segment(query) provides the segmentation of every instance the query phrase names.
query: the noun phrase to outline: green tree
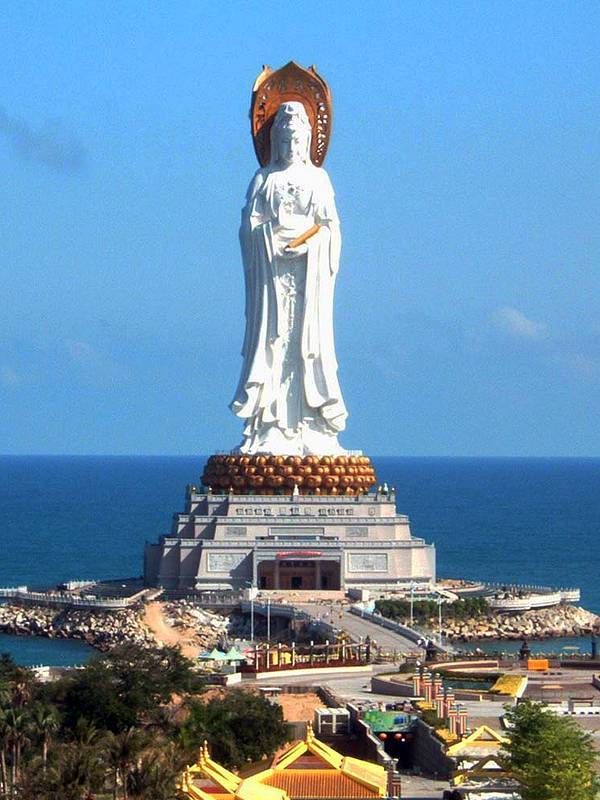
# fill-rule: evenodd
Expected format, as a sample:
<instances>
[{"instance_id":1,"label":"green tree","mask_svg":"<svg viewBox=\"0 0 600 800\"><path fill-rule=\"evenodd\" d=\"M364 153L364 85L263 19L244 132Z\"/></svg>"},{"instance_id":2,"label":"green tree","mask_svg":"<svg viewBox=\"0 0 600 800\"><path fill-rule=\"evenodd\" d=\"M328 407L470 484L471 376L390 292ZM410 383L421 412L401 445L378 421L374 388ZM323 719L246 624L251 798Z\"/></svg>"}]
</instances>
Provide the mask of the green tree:
<instances>
[{"instance_id":1,"label":"green tree","mask_svg":"<svg viewBox=\"0 0 600 800\"><path fill-rule=\"evenodd\" d=\"M54 700L64 709L65 725L72 728L81 717L94 722L100 728L117 733L137 726L161 704L168 703L174 694L198 693L204 687L204 681L195 673L193 662L183 656L177 648L150 650L136 646L130 645L117 648L102 658L96 660L63 681L56 687Z\"/></svg>"},{"instance_id":2,"label":"green tree","mask_svg":"<svg viewBox=\"0 0 600 800\"><path fill-rule=\"evenodd\" d=\"M181 730L181 740L185 747L197 749L206 740L215 759L227 767L242 767L246 761L254 761L273 754L287 739L287 731L281 706L271 702L266 698L240 690L234 690L221 699L213 699L206 703L196 700L191 701L189 705L189 716Z\"/></svg>"},{"instance_id":3,"label":"green tree","mask_svg":"<svg viewBox=\"0 0 600 800\"><path fill-rule=\"evenodd\" d=\"M449 603L445 603L443 607L443 619L463 620L485 616L491 611L488 601L483 597L469 597ZM385 617L406 622L410 621L410 601L406 599L384 599L376 601L376 609ZM413 604L413 618L416 624L425 626L438 619L438 603L434 600L415 600Z\"/></svg>"},{"instance_id":4,"label":"green tree","mask_svg":"<svg viewBox=\"0 0 600 800\"><path fill-rule=\"evenodd\" d=\"M556 716L542 704L527 700L507 710L506 717L510 727L511 742L507 749L507 759L509 768L522 785L522 800L592 800L596 800L600 785L596 772L598 754L594 751L590 736L579 728L572 718Z\"/></svg>"}]
</instances>

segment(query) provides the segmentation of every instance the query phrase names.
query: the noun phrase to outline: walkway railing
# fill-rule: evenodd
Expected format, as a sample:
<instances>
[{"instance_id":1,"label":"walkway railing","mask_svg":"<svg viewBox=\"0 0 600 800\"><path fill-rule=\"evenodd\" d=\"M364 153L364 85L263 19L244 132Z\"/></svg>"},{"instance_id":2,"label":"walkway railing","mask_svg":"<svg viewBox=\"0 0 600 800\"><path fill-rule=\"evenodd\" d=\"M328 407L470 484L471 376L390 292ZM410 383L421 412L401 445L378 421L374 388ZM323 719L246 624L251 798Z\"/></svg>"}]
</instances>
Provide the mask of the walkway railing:
<instances>
[{"instance_id":1,"label":"walkway railing","mask_svg":"<svg viewBox=\"0 0 600 800\"><path fill-rule=\"evenodd\" d=\"M145 589L125 598L118 598L82 597L69 594L64 594L53 592L40 592L28 591L25 586L17 588L0 588L0 598L19 603L53 607L73 607L91 609L112 610L128 608L138 603L149 591Z\"/></svg>"},{"instance_id":2,"label":"walkway railing","mask_svg":"<svg viewBox=\"0 0 600 800\"><path fill-rule=\"evenodd\" d=\"M492 582L484 581L486 589L491 590L528 593L541 595L550 594L560 594L562 600L576 602L580 601L580 589L576 587L554 587L539 585L523 584L504 582Z\"/></svg>"},{"instance_id":3,"label":"walkway railing","mask_svg":"<svg viewBox=\"0 0 600 800\"><path fill-rule=\"evenodd\" d=\"M266 616L269 614L275 616L281 616L301 620L309 621L313 619L310 615L305 612L298 609L293 605L278 603L267 603L263 601L258 601L242 600L241 605L242 611L247 613L253 609L255 614Z\"/></svg>"},{"instance_id":4,"label":"walkway railing","mask_svg":"<svg viewBox=\"0 0 600 800\"><path fill-rule=\"evenodd\" d=\"M578 588L557 589L549 587L512 584L495 584L485 583L488 589L497 590L505 596L495 597L487 596L488 603L494 609L502 611L526 611L530 609L549 607L555 606L562 602L571 603L579 603L581 594Z\"/></svg>"}]
</instances>

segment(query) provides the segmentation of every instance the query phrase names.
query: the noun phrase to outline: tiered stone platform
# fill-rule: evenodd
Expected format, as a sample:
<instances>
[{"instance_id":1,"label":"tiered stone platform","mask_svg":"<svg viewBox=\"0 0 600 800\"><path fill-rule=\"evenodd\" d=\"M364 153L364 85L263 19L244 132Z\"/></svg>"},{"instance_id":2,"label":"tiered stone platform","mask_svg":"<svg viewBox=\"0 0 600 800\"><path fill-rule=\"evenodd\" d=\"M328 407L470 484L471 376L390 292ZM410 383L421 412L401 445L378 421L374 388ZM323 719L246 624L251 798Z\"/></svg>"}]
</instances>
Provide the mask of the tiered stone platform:
<instances>
[{"instance_id":1,"label":"tiered stone platform","mask_svg":"<svg viewBox=\"0 0 600 800\"><path fill-rule=\"evenodd\" d=\"M265 591L346 591L353 588L388 590L413 582L425 586L435 579L435 550L421 539L412 537L408 518L397 513L395 492L385 489L369 492L351 487L352 495L301 494L301 489L282 491L272 487L253 489L247 492L188 488L184 512L174 516L171 532L160 537L158 543L146 545L145 576L147 585L158 586L179 591L241 589L251 585ZM276 477L276 472L261 477ZM225 471L218 478L229 477ZM258 466L281 466L266 463Z\"/></svg>"},{"instance_id":2,"label":"tiered stone platform","mask_svg":"<svg viewBox=\"0 0 600 800\"><path fill-rule=\"evenodd\" d=\"M356 496L367 493L378 481L369 456L304 456L248 455L238 454L233 455L214 455L209 458L202 476L202 483L212 491L225 491L240 495L252 494L263 495L289 494L294 491L302 495Z\"/></svg>"}]
</instances>

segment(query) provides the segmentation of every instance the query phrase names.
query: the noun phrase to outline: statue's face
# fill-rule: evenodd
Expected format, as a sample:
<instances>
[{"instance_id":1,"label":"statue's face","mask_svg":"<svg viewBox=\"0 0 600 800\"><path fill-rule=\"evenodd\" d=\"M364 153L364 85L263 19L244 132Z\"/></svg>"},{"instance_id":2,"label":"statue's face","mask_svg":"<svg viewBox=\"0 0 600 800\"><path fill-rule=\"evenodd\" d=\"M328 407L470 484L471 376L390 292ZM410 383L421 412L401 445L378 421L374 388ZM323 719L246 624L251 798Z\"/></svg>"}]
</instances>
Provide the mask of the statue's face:
<instances>
[{"instance_id":1,"label":"statue's face","mask_svg":"<svg viewBox=\"0 0 600 800\"><path fill-rule=\"evenodd\" d=\"M306 137L302 133L287 130L282 133L279 145L279 155L281 162L287 165L303 162L305 158L306 148Z\"/></svg>"}]
</instances>

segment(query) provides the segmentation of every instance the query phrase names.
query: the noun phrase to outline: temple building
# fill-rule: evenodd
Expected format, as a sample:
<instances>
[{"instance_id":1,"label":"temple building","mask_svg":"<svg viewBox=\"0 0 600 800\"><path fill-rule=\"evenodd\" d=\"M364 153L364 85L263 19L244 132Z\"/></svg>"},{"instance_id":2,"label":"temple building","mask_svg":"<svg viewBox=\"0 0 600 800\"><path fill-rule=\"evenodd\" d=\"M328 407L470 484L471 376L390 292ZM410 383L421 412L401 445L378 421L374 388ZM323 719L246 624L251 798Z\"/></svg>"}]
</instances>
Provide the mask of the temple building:
<instances>
[{"instance_id":1,"label":"temple building","mask_svg":"<svg viewBox=\"0 0 600 800\"><path fill-rule=\"evenodd\" d=\"M265 495L200 493L193 487L188 487L185 512L175 514L171 533L160 537L159 543L146 543L145 574L147 584L173 590L238 590L250 586L265 590L345 590L356 588L390 590L408 586L411 582L425 586L435 580L435 547L411 536L408 516L397 514L395 492L378 491L350 496L317 496L294 493Z\"/></svg>"},{"instance_id":2,"label":"temple building","mask_svg":"<svg viewBox=\"0 0 600 800\"><path fill-rule=\"evenodd\" d=\"M315 737L312 728L309 723L305 740L297 742L275 756L268 767L246 777L229 771L212 759L206 745L201 749L198 762L183 773L178 787L182 795L193 800L281 800L306 800L328 798L372 798L397 796L397 787L388 785L389 777L384 767L374 763L343 755Z\"/></svg>"}]
</instances>

